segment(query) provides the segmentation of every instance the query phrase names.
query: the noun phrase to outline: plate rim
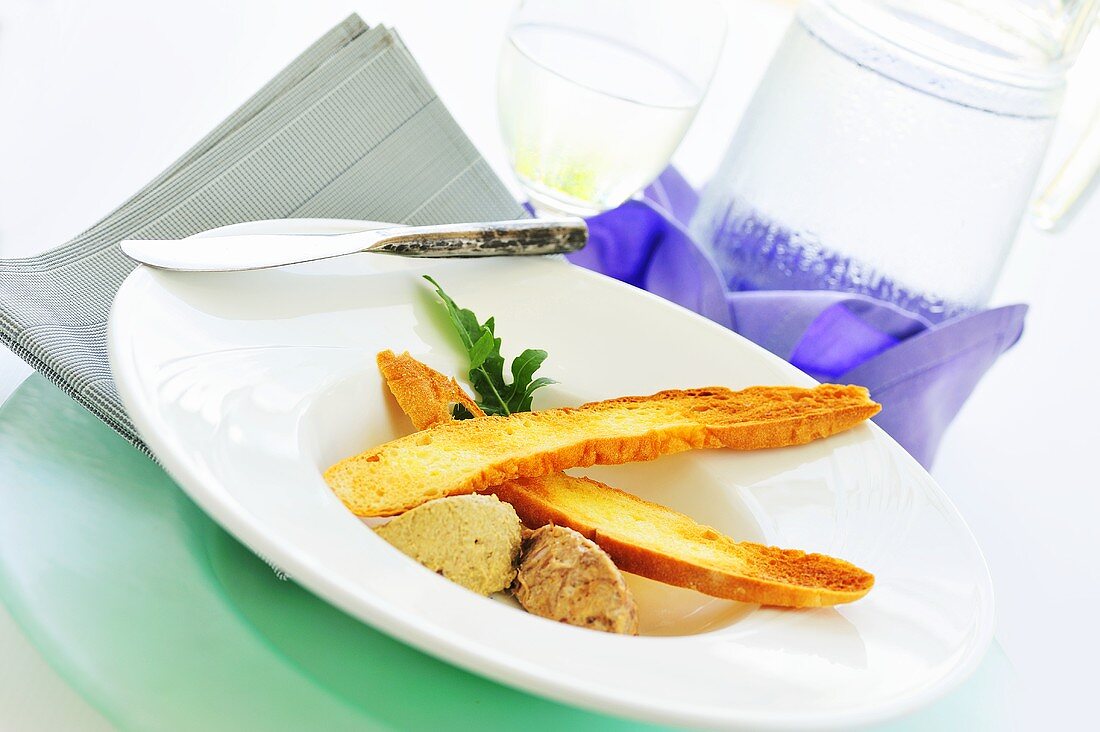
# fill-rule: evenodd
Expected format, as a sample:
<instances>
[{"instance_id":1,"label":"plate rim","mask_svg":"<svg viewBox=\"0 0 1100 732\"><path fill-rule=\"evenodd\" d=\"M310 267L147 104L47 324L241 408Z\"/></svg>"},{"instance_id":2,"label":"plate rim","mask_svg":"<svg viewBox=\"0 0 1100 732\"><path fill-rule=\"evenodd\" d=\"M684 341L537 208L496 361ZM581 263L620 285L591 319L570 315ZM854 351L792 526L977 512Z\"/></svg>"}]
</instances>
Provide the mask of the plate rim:
<instances>
[{"instance_id":1,"label":"plate rim","mask_svg":"<svg viewBox=\"0 0 1100 732\"><path fill-rule=\"evenodd\" d=\"M140 379L122 355L121 317L115 317L142 279L149 276L150 268L140 265L121 283L108 320L107 346L110 364L122 401L139 433L175 482L208 516L256 554L275 562L306 589L351 615L424 652L497 682L592 710L645 721L730 729L777 730L793 729L841 729L886 721L919 709L955 689L977 669L993 639L995 627L995 601L990 571L977 539L952 500L922 466L877 425L869 423L878 440L886 440L897 460L924 475L976 553L982 612L976 621L975 639L966 649L965 657L934 682L894 700L838 711L825 716L819 714L736 711L729 707L686 706L625 697L572 684L509 661L509 656L459 636L420 618L405 615L379 601L361 603L293 551L286 551L276 537L269 537L261 521L253 520L237 499L220 500L200 476L195 476L178 448L161 435L141 408ZM590 270L574 267L577 276L595 279L677 310L683 316L699 320L721 337L738 339L770 360L813 384L811 377L737 333L661 297ZM268 233L290 226L294 233L316 231L314 227L359 230L383 223L340 219L273 219L235 224L196 234L200 237L249 231Z\"/></svg>"}]
</instances>

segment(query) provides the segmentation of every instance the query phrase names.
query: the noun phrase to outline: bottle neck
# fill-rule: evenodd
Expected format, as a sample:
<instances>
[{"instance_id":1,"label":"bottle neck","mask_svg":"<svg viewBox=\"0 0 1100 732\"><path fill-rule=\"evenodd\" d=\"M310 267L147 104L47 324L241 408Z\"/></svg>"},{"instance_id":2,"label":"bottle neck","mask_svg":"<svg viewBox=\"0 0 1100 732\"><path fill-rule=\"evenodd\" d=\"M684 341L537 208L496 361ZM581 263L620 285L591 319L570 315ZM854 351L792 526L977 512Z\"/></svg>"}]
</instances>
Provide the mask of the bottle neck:
<instances>
[{"instance_id":1,"label":"bottle neck","mask_svg":"<svg viewBox=\"0 0 1100 732\"><path fill-rule=\"evenodd\" d=\"M1066 73L1086 32L1078 28L1070 38L1033 18L1018 19L1010 14L1017 4L1000 0L983 15L981 2L960 3L955 0L924 0L920 3L884 0L809 0L801 6L797 20L820 41L860 65L910 87L954 102L1000 114L1029 117L1055 116L1060 106ZM1091 21L1096 1L1086 0L1081 11Z\"/></svg>"}]
</instances>

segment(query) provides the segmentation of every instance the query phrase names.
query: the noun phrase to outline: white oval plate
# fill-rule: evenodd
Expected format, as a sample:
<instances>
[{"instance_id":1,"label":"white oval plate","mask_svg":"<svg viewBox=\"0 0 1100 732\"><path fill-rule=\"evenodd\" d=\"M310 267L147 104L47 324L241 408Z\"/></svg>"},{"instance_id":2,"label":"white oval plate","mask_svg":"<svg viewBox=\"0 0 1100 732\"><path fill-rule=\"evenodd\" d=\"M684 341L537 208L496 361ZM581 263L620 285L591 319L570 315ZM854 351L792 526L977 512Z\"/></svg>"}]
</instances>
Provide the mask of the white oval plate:
<instances>
[{"instance_id":1,"label":"white oval plate","mask_svg":"<svg viewBox=\"0 0 1100 732\"><path fill-rule=\"evenodd\" d=\"M383 542L340 504L323 482L320 471L338 459L412 430L389 397L373 362L379 349L407 350L436 368L459 375L462 361L440 307L420 274L431 273L462 306L495 318L507 357L533 346L550 352L544 371L561 383L537 393L536 409L684 386L814 383L808 376L735 334L652 295L553 258L444 261L362 255L275 270L239 273L190 274L136 269L116 296L109 329L110 359L124 403L143 437L169 472L201 507L236 537L329 602L419 648L501 682L595 709L663 723L749 729L832 728L883 720L923 705L962 681L977 666L992 636L993 603L989 575L971 532L931 477L879 428L869 424L809 446L745 453L714 450L675 455L651 463L593 469L587 474L679 509L738 538L837 555L876 573L877 583L867 598L838 608L794 611L741 605L633 578L646 637L615 636L557 624L474 594L424 569ZM351 222L301 220L242 224L215 233L334 232L364 228Z\"/></svg>"}]
</instances>

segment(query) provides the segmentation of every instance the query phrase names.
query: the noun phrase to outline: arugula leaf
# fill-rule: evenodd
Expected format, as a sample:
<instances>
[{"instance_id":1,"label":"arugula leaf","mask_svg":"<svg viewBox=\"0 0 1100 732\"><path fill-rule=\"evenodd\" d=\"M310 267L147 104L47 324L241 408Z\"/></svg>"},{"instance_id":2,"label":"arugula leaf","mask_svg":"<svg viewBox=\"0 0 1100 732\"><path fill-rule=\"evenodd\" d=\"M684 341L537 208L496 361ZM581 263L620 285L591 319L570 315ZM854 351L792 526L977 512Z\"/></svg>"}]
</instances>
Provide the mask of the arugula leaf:
<instances>
[{"instance_id":1,"label":"arugula leaf","mask_svg":"<svg viewBox=\"0 0 1100 732\"><path fill-rule=\"evenodd\" d=\"M533 394L537 389L557 382L547 377L533 378L547 357L547 351L528 348L512 361L510 369L512 383L506 383L504 378L505 360L500 354L501 340L495 336L495 320L491 317L482 324L473 312L459 307L433 278L424 274L424 279L434 286L446 309L450 320L466 351L470 362L469 381L480 397L478 404L488 415L506 415L522 411L530 411ZM458 420L472 417L468 410L454 408L452 414Z\"/></svg>"},{"instance_id":2,"label":"arugula leaf","mask_svg":"<svg viewBox=\"0 0 1100 732\"><path fill-rule=\"evenodd\" d=\"M454 403L451 407L451 415L453 420L460 420L471 419L475 416L463 403Z\"/></svg>"}]
</instances>

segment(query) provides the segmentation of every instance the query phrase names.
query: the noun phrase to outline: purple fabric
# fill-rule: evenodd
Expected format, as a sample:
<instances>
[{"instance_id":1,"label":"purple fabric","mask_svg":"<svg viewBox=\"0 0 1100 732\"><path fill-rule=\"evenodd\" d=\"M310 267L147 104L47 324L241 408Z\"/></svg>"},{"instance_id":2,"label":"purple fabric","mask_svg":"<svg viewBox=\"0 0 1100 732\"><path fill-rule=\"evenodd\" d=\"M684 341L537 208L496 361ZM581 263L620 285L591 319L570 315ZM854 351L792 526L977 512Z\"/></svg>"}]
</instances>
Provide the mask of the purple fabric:
<instances>
[{"instance_id":1,"label":"purple fabric","mask_svg":"<svg viewBox=\"0 0 1100 732\"><path fill-rule=\"evenodd\" d=\"M684 226L697 204L697 194L675 170L669 168L644 194L643 200L633 200L616 209L589 219L590 239L586 249L568 256L572 262L649 290L735 330L820 380L865 385L884 410L874 419L926 467L932 463L942 434L984 373L1021 336L1027 309L1024 305L1002 307L935 324L892 304L862 295L825 291L773 291L729 292L711 255L691 239Z\"/></svg>"}]
</instances>

